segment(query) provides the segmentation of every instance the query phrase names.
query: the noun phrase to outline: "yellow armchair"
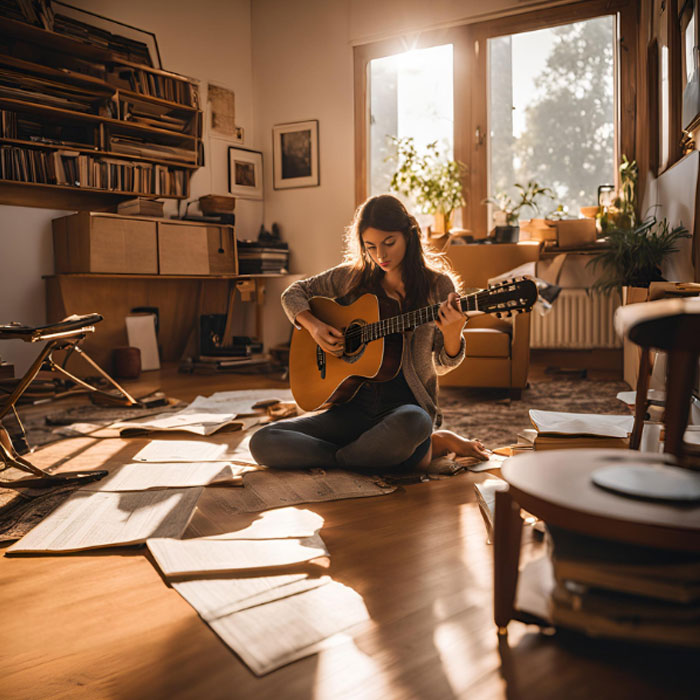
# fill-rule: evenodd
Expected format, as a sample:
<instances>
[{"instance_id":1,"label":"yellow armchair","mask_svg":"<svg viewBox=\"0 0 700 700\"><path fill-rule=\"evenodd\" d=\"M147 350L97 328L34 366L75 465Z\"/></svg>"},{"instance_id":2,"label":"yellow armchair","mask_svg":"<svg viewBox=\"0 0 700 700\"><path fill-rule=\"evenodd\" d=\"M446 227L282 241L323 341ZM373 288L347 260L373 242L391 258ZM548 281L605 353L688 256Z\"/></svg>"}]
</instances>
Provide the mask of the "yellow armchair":
<instances>
[{"instance_id":1,"label":"yellow armchair","mask_svg":"<svg viewBox=\"0 0 700 700\"><path fill-rule=\"evenodd\" d=\"M529 365L530 313L521 313L508 320L485 314L471 318L464 332L466 344L466 356L461 365L440 378L440 386L484 387L507 388L513 398L520 398L522 389L526 387ZM480 245L474 244L449 246L446 252L455 270L462 280L466 291L476 288L486 288L488 280L539 258L540 243L523 242L511 244Z\"/></svg>"}]
</instances>

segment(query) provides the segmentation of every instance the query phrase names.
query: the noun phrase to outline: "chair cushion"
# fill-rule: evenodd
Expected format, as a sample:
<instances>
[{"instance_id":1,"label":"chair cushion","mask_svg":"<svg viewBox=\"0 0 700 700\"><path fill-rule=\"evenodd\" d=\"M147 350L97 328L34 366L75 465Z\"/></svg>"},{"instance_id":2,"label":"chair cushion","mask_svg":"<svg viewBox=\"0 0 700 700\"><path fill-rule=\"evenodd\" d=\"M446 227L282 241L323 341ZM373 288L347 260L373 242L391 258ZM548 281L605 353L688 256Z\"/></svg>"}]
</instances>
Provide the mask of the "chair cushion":
<instances>
[{"instance_id":1,"label":"chair cushion","mask_svg":"<svg viewBox=\"0 0 700 700\"><path fill-rule=\"evenodd\" d=\"M511 338L510 334L493 328L471 328L467 327L464 332L466 344L466 357L497 357L510 358L510 344Z\"/></svg>"}]
</instances>

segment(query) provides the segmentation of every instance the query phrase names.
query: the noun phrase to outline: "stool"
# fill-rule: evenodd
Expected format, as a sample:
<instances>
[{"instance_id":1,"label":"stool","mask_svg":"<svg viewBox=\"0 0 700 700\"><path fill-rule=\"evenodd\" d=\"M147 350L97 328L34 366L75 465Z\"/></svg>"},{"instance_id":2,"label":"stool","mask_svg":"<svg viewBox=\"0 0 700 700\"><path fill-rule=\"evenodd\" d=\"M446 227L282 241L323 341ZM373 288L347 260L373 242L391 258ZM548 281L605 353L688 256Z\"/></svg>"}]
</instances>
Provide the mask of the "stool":
<instances>
[{"instance_id":1,"label":"stool","mask_svg":"<svg viewBox=\"0 0 700 700\"><path fill-rule=\"evenodd\" d=\"M118 390L124 398L124 405L137 405L137 401L89 357L79 345L88 334L95 331L94 324L101 321L103 317L98 313L83 315L74 315L56 323L33 327L15 323L0 325L0 340L17 339L32 343L47 341L42 350L8 397L0 400L0 421L8 412L12 411L23 433L24 429L16 410L17 402L42 368L60 373L76 383L97 394L112 396L72 374L53 360L53 351L64 350L77 353ZM31 473L36 478L24 478L10 483L14 486L24 486L39 487L68 483L80 483L97 480L107 475L107 471L101 470L53 474L33 465L29 461L18 455L6 430L0 426L0 461L7 466Z\"/></svg>"}]
</instances>

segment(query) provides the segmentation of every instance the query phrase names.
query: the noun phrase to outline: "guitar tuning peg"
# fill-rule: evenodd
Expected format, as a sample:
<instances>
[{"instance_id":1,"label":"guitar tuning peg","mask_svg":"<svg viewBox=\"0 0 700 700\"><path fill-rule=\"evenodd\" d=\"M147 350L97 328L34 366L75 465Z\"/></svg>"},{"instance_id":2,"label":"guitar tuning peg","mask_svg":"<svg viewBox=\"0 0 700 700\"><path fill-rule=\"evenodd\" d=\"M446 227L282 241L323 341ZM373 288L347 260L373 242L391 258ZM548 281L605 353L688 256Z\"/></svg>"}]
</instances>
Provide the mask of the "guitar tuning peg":
<instances>
[{"instance_id":1,"label":"guitar tuning peg","mask_svg":"<svg viewBox=\"0 0 700 700\"><path fill-rule=\"evenodd\" d=\"M501 312L498 312L495 314L497 318L501 318L502 316Z\"/></svg>"},{"instance_id":2,"label":"guitar tuning peg","mask_svg":"<svg viewBox=\"0 0 700 700\"><path fill-rule=\"evenodd\" d=\"M506 317L510 318L512 315L512 311L508 311L506 314Z\"/></svg>"}]
</instances>

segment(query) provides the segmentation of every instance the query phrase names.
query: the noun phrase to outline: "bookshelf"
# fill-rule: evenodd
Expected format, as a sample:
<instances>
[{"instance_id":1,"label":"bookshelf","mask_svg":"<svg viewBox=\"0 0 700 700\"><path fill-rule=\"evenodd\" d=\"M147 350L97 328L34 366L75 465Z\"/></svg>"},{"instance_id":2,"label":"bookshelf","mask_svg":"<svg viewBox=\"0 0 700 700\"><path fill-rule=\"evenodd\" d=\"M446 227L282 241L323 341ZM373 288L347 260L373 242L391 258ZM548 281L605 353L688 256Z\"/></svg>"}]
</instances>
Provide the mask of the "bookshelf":
<instances>
[{"instance_id":1,"label":"bookshelf","mask_svg":"<svg viewBox=\"0 0 700 700\"><path fill-rule=\"evenodd\" d=\"M116 35L109 35L115 42L105 41L98 30L91 34L89 25L78 24L85 34L69 35L27 23L7 14L7 3L0 3L0 203L57 208L102 209L112 207L122 200L136 196L182 199L189 197L189 177L201 164L202 119L197 81L138 62L138 42L125 43L124 49ZM54 26L65 30L66 25L57 13Z\"/></svg>"}]
</instances>

